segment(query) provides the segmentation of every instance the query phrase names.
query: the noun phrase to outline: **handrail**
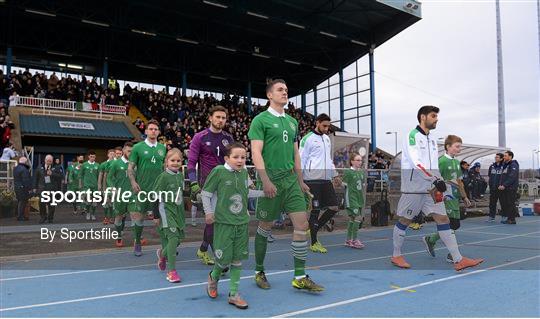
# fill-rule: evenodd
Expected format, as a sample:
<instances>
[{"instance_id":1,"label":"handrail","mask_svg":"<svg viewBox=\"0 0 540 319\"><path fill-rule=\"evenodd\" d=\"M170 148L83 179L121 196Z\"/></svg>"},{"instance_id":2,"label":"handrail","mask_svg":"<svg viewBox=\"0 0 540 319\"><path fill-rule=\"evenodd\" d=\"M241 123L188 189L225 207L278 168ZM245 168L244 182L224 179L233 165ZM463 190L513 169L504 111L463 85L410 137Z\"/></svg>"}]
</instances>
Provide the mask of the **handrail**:
<instances>
[{"instance_id":1,"label":"handrail","mask_svg":"<svg viewBox=\"0 0 540 319\"><path fill-rule=\"evenodd\" d=\"M75 112L76 111L96 113L117 114L126 115L126 107L124 106L104 104L92 104L98 108L96 109L77 109L77 104L83 102L77 102L73 101L50 99L30 97L18 96L15 100L15 105L35 108L60 110L69 111Z\"/></svg>"}]
</instances>

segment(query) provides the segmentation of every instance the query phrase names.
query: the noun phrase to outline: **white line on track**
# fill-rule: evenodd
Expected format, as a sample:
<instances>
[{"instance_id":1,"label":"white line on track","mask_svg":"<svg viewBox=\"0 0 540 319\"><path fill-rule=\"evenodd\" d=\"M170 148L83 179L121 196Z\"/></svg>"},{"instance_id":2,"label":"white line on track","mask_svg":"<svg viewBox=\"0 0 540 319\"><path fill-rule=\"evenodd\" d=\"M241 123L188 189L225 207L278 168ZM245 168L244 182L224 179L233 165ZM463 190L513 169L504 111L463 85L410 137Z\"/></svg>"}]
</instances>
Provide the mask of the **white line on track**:
<instances>
[{"instance_id":1,"label":"white line on track","mask_svg":"<svg viewBox=\"0 0 540 319\"><path fill-rule=\"evenodd\" d=\"M202 282L182 285L167 287L136 291L98 296L75 299L52 302L5 308L1 308L0 312L12 311L17 310L44 307L57 305L74 303L119 297L164 291L206 285L208 282ZM324 268L366 261L381 259L387 259L391 257L391 255L385 256L349 261L345 262L308 267L309 269L318 268ZM527 233L524 234L509 236L493 239L461 244L460 246L475 244L518 237L521 237L533 234L540 233L540 231ZM267 276L289 273L293 272L293 270L286 270L274 272L266 273ZM421 253L425 253L425 249L420 251L410 252L402 255L409 255ZM247 279L254 278L254 275L240 277L243 279ZM402 290L412 289L411 287L405 287L400 289ZM440 247L435 250L446 249L445 247ZM228 281L231 279L223 279L222 282ZM508 265L513 263L507 263L503 265ZM400 290L392 290L396 292Z\"/></svg>"},{"instance_id":2,"label":"white line on track","mask_svg":"<svg viewBox=\"0 0 540 319\"><path fill-rule=\"evenodd\" d=\"M140 268L154 266L157 264L155 263L129 266L85 270L39 275L4 278L0 278L0 282L33 279L53 277L73 275L119 270L123 270ZM391 236L390 237L380 238L368 240L365 240L364 243L392 240ZM200 259L188 259L190 260L177 261L178 264L196 262ZM484 233L480 232L466 231L472 233L489 234L498 235L513 236L513 234ZM290 249L278 250L268 251L267 254L286 252L290 251ZM409 235L405 238L421 237L427 235L422 233L422 234ZM471 228L469 229L481 229L500 226L498 225L494 226L486 226ZM336 244L325 245L325 247L331 247L344 246L340 243ZM381 259L381 257L375 257L373 260ZM465 232L465 230L461 230L458 232ZM251 256L254 256L254 253L250 253ZM521 237L529 237L527 236L520 236ZM469 244L475 244L474 242Z\"/></svg>"},{"instance_id":3,"label":"white line on track","mask_svg":"<svg viewBox=\"0 0 540 319\"><path fill-rule=\"evenodd\" d=\"M479 234L496 235L505 235L509 236L514 234L504 233L486 232L473 231L467 230L462 230L460 229L456 232L459 233L468 233Z\"/></svg>"},{"instance_id":4,"label":"white line on track","mask_svg":"<svg viewBox=\"0 0 540 319\"><path fill-rule=\"evenodd\" d=\"M479 269L471 272L454 275L420 283L397 289L388 290L383 292L368 295L342 301L296 311L282 314L273 317L275 318L281 318L292 317L312 312L336 307L353 303L371 299L388 295L404 291L447 281L464 277L478 274L499 268L532 260L540 257L540 255L534 256L518 260L512 262L508 262L483 269Z\"/></svg>"},{"instance_id":5,"label":"white line on track","mask_svg":"<svg viewBox=\"0 0 540 319\"><path fill-rule=\"evenodd\" d=\"M8 257L11 258L17 258L17 260L10 260L5 257L0 257L0 264L17 263L27 263L37 261L71 258L92 257L97 256L121 254L127 253L130 251L125 248L119 251L113 248L114 249L103 249L90 253L80 254L80 251L67 252L66 255L50 257L35 257L32 255ZM371 228L361 231L361 233L366 233L377 232L392 229L394 225L375 228ZM491 225L467 228L463 228L463 230L473 230L507 226L509 226L500 224L498 225ZM200 242L190 242L181 245L184 248L191 248L199 246ZM344 231L338 231L331 233L322 233L318 235L323 237L330 236L337 234L343 234L346 232ZM290 234L274 236L278 239L282 239L291 238ZM532 221L520 222L519 225L535 223L539 223L540 220L534 220ZM153 245L151 246L145 246L147 250L157 249L161 245ZM252 243L253 238L249 239ZM414 235L406 237L413 237ZM389 238L385 238L384 240Z\"/></svg>"}]
</instances>

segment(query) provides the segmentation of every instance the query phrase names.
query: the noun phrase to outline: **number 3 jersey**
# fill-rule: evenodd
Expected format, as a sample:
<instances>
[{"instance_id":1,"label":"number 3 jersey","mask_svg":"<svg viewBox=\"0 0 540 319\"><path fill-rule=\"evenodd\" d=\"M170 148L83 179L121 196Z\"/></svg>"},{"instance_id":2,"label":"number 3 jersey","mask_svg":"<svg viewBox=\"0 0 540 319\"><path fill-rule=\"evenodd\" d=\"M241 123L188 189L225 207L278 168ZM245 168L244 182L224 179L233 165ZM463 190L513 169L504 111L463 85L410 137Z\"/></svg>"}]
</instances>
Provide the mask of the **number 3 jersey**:
<instances>
[{"instance_id":1,"label":"number 3 jersey","mask_svg":"<svg viewBox=\"0 0 540 319\"><path fill-rule=\"evenodd\" d=\"M211 197L211 207L205 207L205 212L214 212L214 218L216 223L235 225L239 225L248 223L250 218L247 208L247 203L249 191L249 186L251 182L248 175L247 169L244 168L239 171L234 170L228 164L216 166L207 177L202 193L203 197Z\"/></svg>"},{"instance_id":2,"label":"number 3 jersey","mask_svg":"<svg viewBox=\"0 0 540 319\"><path fill-rule=\"evenodd\" d=\"M365 175L363 171L351 168L345 170L342 177L343 183L346 187L345 196L345 204L346 208L358 208L364 206L364 199L363 186Z\"/></svg>"}]
</instances>

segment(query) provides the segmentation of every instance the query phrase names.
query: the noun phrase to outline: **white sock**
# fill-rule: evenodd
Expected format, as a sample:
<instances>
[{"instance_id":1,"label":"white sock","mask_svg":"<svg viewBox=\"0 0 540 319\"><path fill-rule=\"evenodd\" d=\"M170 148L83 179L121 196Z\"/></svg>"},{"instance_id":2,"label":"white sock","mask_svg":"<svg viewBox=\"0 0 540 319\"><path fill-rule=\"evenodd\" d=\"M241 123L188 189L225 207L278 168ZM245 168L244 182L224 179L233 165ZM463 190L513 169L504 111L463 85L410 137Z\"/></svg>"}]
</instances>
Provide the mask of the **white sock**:
<instances>
[{"instance_id":1,"label":"white sock","mask_svg":"<svg viewBox=\"0 0 540 319\"><path fill-rule=\"evenodd\" d=\"M401 248L404 242L406 232L398 227L399 222L394 226L393 233L393 257L401 256Z\"/></svg>"},{"instance_id":2,"label":"white sock","mask_svg":"<svg viewBox=\"0 0 540 319\"><path fill-rule=\"evenodd\" d=\"M191 215L192 221L194 221L196 217L197 213L197 209L196 205L192 205L191 210Z\"/></svg>"},{"instance_id":3,"label":"white sock","mask_svg":"<svg viewBox=\"0 0 540 319\"><path fill-rule=\"evenodd\" d=\"M452 256L454 262L456 263L461 261L462 257L460 253L455 235L453 231L449 229L447 230L438 230L439 235L442 240Z\"/></svg>"}]
</instances>

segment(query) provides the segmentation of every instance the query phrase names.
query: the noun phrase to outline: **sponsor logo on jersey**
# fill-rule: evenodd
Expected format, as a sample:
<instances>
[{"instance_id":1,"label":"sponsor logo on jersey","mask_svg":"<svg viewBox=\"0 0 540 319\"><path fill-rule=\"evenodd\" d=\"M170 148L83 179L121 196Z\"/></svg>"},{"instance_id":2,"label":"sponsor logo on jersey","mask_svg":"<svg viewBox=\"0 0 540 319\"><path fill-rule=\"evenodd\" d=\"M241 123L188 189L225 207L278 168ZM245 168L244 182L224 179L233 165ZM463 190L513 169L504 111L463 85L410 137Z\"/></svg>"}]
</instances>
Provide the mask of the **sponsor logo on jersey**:
<instances>
[{"instance_id":1,"label":"sponsor logo on jersey","mask_svg":"<svg viewBox=\"0 0 540 319\"><path fill-rule=\"evenodd\" d=\"M222 142L223 146L227 147L225 146L229 145L229 141L227 139L223 139Z\"/></svg>"},{"instance_id":2,"label":"sponsor logo on jersey","mask_svg":"<svg viewBox=\"0 0 540 319\"><path fill-rule=\"evenodd\" d=\"M273 126L274 128L278 128L279 125L276 123L274 123Z\"/></svg>"},{"instance_id":3,"label":"sponsor logo on jersey","mask_svg":"<svg viewBox=\"0 0 540 319\"><path fill-rule=\"evenodd\" d=\"M144 154L148 154L148 151L144 151Z\"/></svg>"},{"instance_id":4,"label":"sponsor logo on jersey","mask_svg":"<svg viewBox=\"0 0 540 319\"><path fill-rule=\"evenodd\" d=\"M296 125L295 127L294 123L289 123L292 130L296 130Z\"/></svg>"},{"instance_id":5,"label":"sponsor logo on jersey","mask_svg":"<svg viewBox=\"0 0 540 319\"><path fill-rule=\"evenodd\" d=\"M215 252L216 257L219 259L221 259L223 255L223 251L221 249L217 249Z\"/></svg>"},{"instance_id":6,"label":"sponsor logo on jersey","mask_svg":"<svg viewBox=\"0 0 540 319\"><path fill-rule=\"evenodd\" d=\"M208 141L204 143L207 145L208 146L212 145L211 144L211 142Z\"/></svg>"}]
</instances>

